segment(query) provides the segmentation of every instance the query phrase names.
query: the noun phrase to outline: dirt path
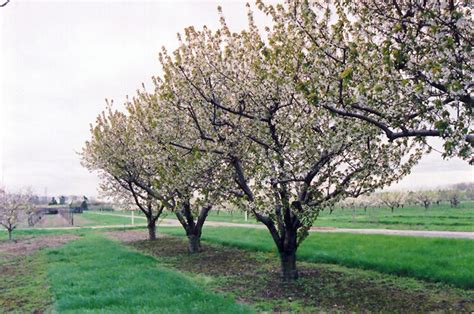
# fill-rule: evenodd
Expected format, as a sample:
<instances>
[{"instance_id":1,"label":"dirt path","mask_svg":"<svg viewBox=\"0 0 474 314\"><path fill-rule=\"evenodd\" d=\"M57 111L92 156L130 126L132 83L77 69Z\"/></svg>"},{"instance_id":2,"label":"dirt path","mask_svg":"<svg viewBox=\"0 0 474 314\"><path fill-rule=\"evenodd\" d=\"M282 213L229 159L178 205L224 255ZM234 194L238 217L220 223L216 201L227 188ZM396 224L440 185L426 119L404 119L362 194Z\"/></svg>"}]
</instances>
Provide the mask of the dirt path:
<instances>
[{"instance_id":1,"label":"dirt path","mask_svg":"<svg viewBox=\"0 0 474 314\"><path fill-rule=\"evenodd\" d=\"M43 215L36 225L35 226L35 227L40 228L53 228L58 227L71 226L70 225L66 220L65 218L58 214L54 215Z\"/></svg>"},{"instance_id":2,"label":"dirt path","mask_svg":"<svg viewBox=\"0 0 474 314\"><path fill-rule=\"evenodd\" d=\"M405 236L428 237L455 238L470 239L474 239L474 232L447 231L436 231L414 230L404 230L382 229L360 229L338 228L334 228L312 227L310 231L313 232L319 232L336 233L340 232L362 234L373 234L392 235Z\"/></svg>"}]
</instances>

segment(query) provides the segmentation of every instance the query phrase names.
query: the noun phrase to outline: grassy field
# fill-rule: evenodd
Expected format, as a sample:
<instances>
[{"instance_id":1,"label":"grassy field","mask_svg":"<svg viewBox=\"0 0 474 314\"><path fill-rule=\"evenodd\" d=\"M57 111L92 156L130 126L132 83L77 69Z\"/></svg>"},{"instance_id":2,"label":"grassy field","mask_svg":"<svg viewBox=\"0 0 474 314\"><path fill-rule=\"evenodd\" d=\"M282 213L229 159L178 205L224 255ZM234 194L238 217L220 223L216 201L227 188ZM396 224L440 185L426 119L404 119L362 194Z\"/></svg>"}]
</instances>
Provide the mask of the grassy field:
<instances>
[{"instance_id":1,"label":"grassy field","mask_svg":"<svg viewBox=\"0 0 474 314\"><path fill-rule=\"evenodd\" d=\"M199 284L174 271L159 266L157 262L152 258L126 248L117 243L99 236L90 235L82 239L72 242L61 248L47 251L49 270L49 281L54 298L54 310L60 313L189 313L247 313L252 311L245 306L236 303L230 299L204 291Z\"/></svg>"},{"instance_id":2,"label":"grassy field","mask_svg":"<svg viewBox=\"0 0 474 314\"><path fill-rule=\"evenodd\" d=\"M387 208L369 208L365 211L362 209L345 209L337 208L332 213L328 211L322 211L314 225L319 227L362 228L375 229L382 228L391 229L414 230L466 231L474 231L474 202L464 202L457 208L452 208L448 204L434 205L427 210L419 206L414 206L395 209L393 213ZM208 221L216 221L238 223L257 223L253 217L249 216L248 220L245 221L244 213L240 211L229 212L213 210L209 213ZM130 218L124 217L115 217L85 212L82 217L90 221L83 225L102 224L106 225L119 224L131 224ZM129 212L109 212L106 214L125 215L130 215ZM140 218L140 211L136 215L135 223L140 223L145 220ZM165 218L175 219L174 214L170 214Z\"/></svg>"},{"instance_id":3,"label":"grassy field","mask_svg":"<svg viewBox=\"0 0 474 314\"><path fill-rule=\"evenodd\" d=\"M366 212L362 209L336 209L331 213L328 211L323 211L316 222L316 226L338 227L353 228L377 228L398 229L421 230L470 231L474 231L474 202L464 202L457 208L452 208L448 204L434 205L428 209L418 206L411 206L395 209L393 213L387 208L368 208Z\"/></svg>"},{"instance_id":4,"label":"grassy field","mask_svg":"<svg viewBox=\"0 0 474 314\"><path fill-rule=\"evenodd\" d=\"M349 267L373 270L384 273L416 278L434 282L441 282L464 288L474 289L474 241L470 240L372 235L366 235L334 233L312 233L303 243L297 252L300 260L312 262L340 264ZM268 232L264 230L233 228L205 227L203 233L203 240L214 243L262 252L276 252L276 248ZM160 232L176 235L185 235L180 228L161 228Z\"/></svg>"},{"instance_id":5,"label":"grassy field","mask_svg":"<svg viewBox=\"0 0 474 314\"><path fill-rule=\"evenodd\" d=\"M323 263L299 262L300 278L297 282L282 285L279 270L279 263L274 254L249 248L241 249L203 242L203 253L188 255L185 239L178 237L160 238L156 241L141 240L130 243L133 249L104 237L100 232L88 230L82 237L74 238L64 246L37 251L30 255L4 260L0 257L0 312L27 313L237 313L248 313L256 311L273 312L398 312L471 312L474 308L474 290L468 290L370 271ZM145 239L147 233L125 232L120 231L107 234L114 237L127 239L134 234ZM233 300L249 304L237 303Z\"/></svg>"},{"instance_id":6,"label":"grassy field","mask_svg":"<svg viewBox=\"0 0 474 314\"><path fill-rule=\"evenodd\" d=\"M13 240L20 239L27 237L47 235L75 234L76 235L82 236L90 234L95 234L99 230L90 228L84 227L86 228L74 229L23 229L15 230L13 234ZM100 232L115 231L134 230L136 229L143 230L143 226L138 226L131 228L113 227L102 229L100 229ZM4 229L0 229L0 241L6 241L8 238L8 234Z\"/></svg>"},{"instance_id":7,"label":"grassy field","mask_svg":"<svg viewBox=\"0 0 474 314\"><path fill-rule=\"evenodd\" d=\"M203 243L203 250L200 254L189 255L186 250L186 240L168 236L155 241L135 241L129 245L154 256L165 265L199 278L205 278L209 289L224 292L251 304L259 311L266 313L279 312L301 313L338 312L346 313L357 312L396 313L459 312L471 312L474 308L474 291L455 288L442 284L434 284L411 278L383 274L378 272L352 268L331 264L307 262L299 262L300 277L296 282L281 284L279 260L272 253L238 249L207 242ZM114 235L123 238L123 233Z\"/></svg>"},{"instance_id":8,"label":"grassy field","mask_svg":"<svg viewBox=\"0 0 474 314\"><path fill-rule=\"evenodd\" d=\"M77 214L76 217L79 216L82 221L79 221L78 224L80 226L92 226L101 225L105 226L112 225L131 225L131 218L123 217L120 216L126 215L130 215L129 212L122 213L112 212L103 213L99 212L85 212L81 214ZM135 220L135 224L145 224L146 222L144 217L137 216Z\"/></svg>"},{"instance_id":9,"label":"grassy field","mask_svg":"<svg viewBox=\"0 0 474 314\"><path fill-rule=\"evenodd\" d=\"M0 285L0 309L15 308L27 313L53 305L56 312L99 312L98 308L105 308L104 312L149 312L169 306L169 313L190 312L197 308L210 312L243 312L252 310L235 303L229 296L257 306L257 310L331 311L331 302L351 310L393 311L404 308L408 311L422 312L448 309L439 304L455 304L454 310L463 310L463 300L471 300L474 287L474 240L331 233L312 233L298 249L299 267L304 277L295 288L280 291L272 297L267 296L279 282L278 259L275 246L267 230L204 226L203 239L206 244L222 245L226 248L244 250L232 254L223 249L218 255L202 255L188 258L185 241L181 243L160 239L153 243L144 240L142 249L157 254L158 261L95 234L103 232L131 230L122 227L96 230L86 227L100 225L111 226L130 225L130 218L116 216L125 213L115 212L113 216L92 212L76 215L76 222L86 228L66 230L15 230L14 237L18 239L44 235L75 234L83 237L60 248L38 252L33 256L7 262L0 262L0 277L7 278ZM455 210L447 206L426 210L419 208L396 209L393 215L388 209L348 210L336 210L331 215L323 213L315 226L383 228L473 231L474 215L469 203ZM237 213L215 212L210 216L209 221L245 222L243 215ZM158 227L158 232L183 237L183 228ZM203 286L213 287L227 296L200 291ZM190 302L167 304L169 297ZM0 244L6 240L7 232L0 232ZM251 264L260 265L250 273L247 266ZM145 223L145 219L136 216L135 224ZM216 263L222 266L217 273L213 272ZM426 302L426 307L418 308L418 302ZM373 219L372 223L364 222L362 217ZM225 277L230 271L234 267L232 278ZM380 302L371 301L371 295L375 295ZM172 266L175 270L166 269L161 265ZM146 230L142 225L132 229ZM265 282L268 275L272 278L270 282ZM131 295L131 301L122 301ZM177 248L182 252L175 255Z\"/></svg>"},{"instance_id":10,"label":"grassy field","mask_svg":"<svg viewBox=\"0 0 474 314\"><path fill-rule=\"evenodd\" d=\"M52 299L52 295L48 289L47 276L47 268L48 262L46 256L40 253L30 256L12 259L2 259L0 255L0 313L10 312L19 313L41 313L49 307Z\"/></svg>"},{"instance_id":11,"label":"grassy field","mask_svg":"<svg viewBox=\"0 0 474 314\"><path fill-rule=\"evenodd\" d=\"M448 204L434 205L427 210L420 206L410 206L403 208L396 208L392 214L390 208L377 208L359 209L337 208L331 212L327 210L321 212L314 226L319 227L362 228L367 228L371 229L380 228L410 230L429 230L452 231L474 231L474 202L463 202L459 207L453 208ZM217 221L239 223L257 223L253 217L249 216L247 222L242 211L227 212L214 210L209 213L208 221ZM168 218L175 218L172 214Z\"/></svg>"},{"instance_id":12,"label":"grassy field","mask_svg":"<svg viewBox=\"0 0 474 314\"><path fill-rule=\"evenodd\" d=\"M350 267L375 270L380 272L417 278L425 280L444 282L460 287L474 288L474 241L470 240L434 238L410 237L332 233L314 233L307 238L299 249L298 254L300 260L315 262L324 262L343 265ZM203 240L215 243L257 251L277 253L275 247L267 231L237 228L222 228L205 226L203 233ZM13 234L18 238L34 235L45 235L71 233L81 235L89 234L97 231L89 229L74 230L18 230ZM182 228L158 228L159 232L180 236L184 236ZM0 232L0 240L7 238L6 232ZM115 230L125 230L121 228L110 228L102 231ZM143 231L143 226L135 228Z\"/></svg>"},{"instance_id":13,"label":"grassy field","mask_svg":"<svg viewBox=\"0 0 474 314\"><path fill-rule=\"evenodd\" d=\"M405 276L427 280L447 283L460 287L474 288L474 241L468 240L425 238L372 235L338 234L318 234L310 235L300 248L298 253L300 259L313 262L324 262L344 265L349 267L375 270L380 272ZM271 252L275 252L275 247L266 230L252 230L236 228L229 228L221 229L204 226L204 240L247 249ZM94 214L96 213L83 213L84 217L87 221L102 225L113 225L130 223L129 218ZM79 230L16 230L13 237L21 237L26 235L64 233L86 234L92 231L87 229ZM180 228L170 228L158 227L158 231L182 236L184 231ZM460 208L458 215L463 214L470 215L470 211ZM6 239L6 232L0 232L0 239ZM136 224L141 221L137 217ZM144 227L135 227L140 230ZM119 227L115 230L124 230Z\"/></svg>"}]
</instances>

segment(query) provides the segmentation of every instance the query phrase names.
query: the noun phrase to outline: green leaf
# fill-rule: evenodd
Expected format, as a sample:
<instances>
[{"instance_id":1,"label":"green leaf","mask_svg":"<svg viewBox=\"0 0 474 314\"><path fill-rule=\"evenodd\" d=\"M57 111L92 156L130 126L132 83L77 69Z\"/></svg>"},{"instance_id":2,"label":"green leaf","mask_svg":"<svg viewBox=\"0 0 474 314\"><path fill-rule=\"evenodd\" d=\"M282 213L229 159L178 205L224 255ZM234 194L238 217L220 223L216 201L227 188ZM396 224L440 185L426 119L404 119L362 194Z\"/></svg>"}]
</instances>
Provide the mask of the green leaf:
<instances>
[{"instance_id":1,"label":"green leaf","mask_svg":"<svg viewBox=\"0 0 474 314\"><path fill-rule=\"evenodd\" d=\"M340 78L343 79L350 78L351 74L352 76L353 70L353 69L349 67L350 68L345 69L340 75Z\"/></svg>"},{"instance_id":2,"label":"green leaf","mask_svg":"<svg viewBox=\"0 0 474 314\"><path fill-rule=\"evenodd\" d=\"M446 121L443 120L439 120L435 122L435 128L441 131L443 131L447 129L449 125L450 124Z\"/></svg>"}]
</instances>

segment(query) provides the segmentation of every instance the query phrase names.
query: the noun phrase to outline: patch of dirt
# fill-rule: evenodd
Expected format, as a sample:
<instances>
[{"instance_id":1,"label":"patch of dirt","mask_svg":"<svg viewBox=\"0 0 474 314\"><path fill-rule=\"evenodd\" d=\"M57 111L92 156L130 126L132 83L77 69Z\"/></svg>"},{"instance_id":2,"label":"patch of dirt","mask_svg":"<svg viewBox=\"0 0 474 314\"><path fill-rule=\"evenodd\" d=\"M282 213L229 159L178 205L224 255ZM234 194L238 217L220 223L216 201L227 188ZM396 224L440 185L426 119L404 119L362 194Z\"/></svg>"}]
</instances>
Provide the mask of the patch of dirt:
<instances>
[{"instance_id":1,"label":"patch of dirt","mask_svg":"<svg viewBox=\"0 0 474 314\"><path fill-rule=\"evenodd\" d=\"M67 227L71 226L70 224L65 218L58 214L54 214L56 215L43 215L39 221L35 224L35 227L39 228L43 228L48 227L46 228L57 227Z\"/></svg>"},{"instance_id":2,"label":"patch of dirt","mask_svg":"<svg viewBox=\"0 0 474 314\"><path fill-rule=\"evenodd\" d=\"M148 233L147 231L139 230L132 230L128 231L114 231L106 232L102 233L112 238L118 239L122 242L126 243L138 241L143 240L147 240L148 238ZM157 234L157 240L168 236L161 234Z\"/></svg>"},{"instance_id":3,"label":"patch of dirt","mask_svg":"<svg viewBox=\"0 0 474 314\"><path fill-rule=\"evenodd\" d=\"M180 270L214 276L239 276L248 273L252 273L257 270L253 266L259 267L257 261L251 254L246 254L244 251L228 247L209 245L202 242L201 251L197 254L189 254L187 248L187 240L162 234L157 234L157 240L153 241L147 240L148 232L138 231L124 231L106 232L107 235L117 239L151 255L166 258L173 260L173 265L176 265Z\"/></svg>"},{"instance_id":4,"label":"patch of dirt","mask_svg":"<svg viewBox=\"0 0 474 314\"><path fill-rule=\"evenodd\" d=\"M440 311L469 312L474 311L474 292L456 292L457 290L430 284L424 285L422 289L404 288L390 280L383 280L360 274L355 269L354 273L334 270L334 267L309 263L298 263L300 278L295 283L287 284L282 283L278 259L272 254L255 253L237 249L203 243L201 253L192 255L187 252L187 239L167 236L162 236L155 241L146 241L146 233L134 231L108 233L113 237L118 238L135 248L157 257L166 265L181 271L209 276L215 279L211 287L217 291L228 293L239 301L253 304L258 310L281 312L281 311L312 312L324 311L335 312L371 311L380 312L417 312Z\"/></svg>"},{"instance_id":5,"label":"patch of dirt","mask_svg":"<svg viewBox=\"0 0 474 314\"><path fill-rule=\"evenodd\" d=\"M22 238L16 239L12 241L4 240L0 241L0 257L13 258L17 257L31 254L36 251L43 248L48 247L57 247L63 245L71 240L79 238L77 235L67 234L62 235L47 235L31 237Z\"/></svg>"},{"instance_id":6,"label":"patch of dirt","mask_svg":"<svg viewBox=\"0 0 474 314\"><path fill-rule=\"evenodd\" d=\"M212 276L239 276L255 274L261 266L253 256L241 250L226 247L214 246L203 244L201 245L202 251L197 254L189 254L187 250L187 242L181 238L167 237L152 241L144 240L129 243L130 245L151 255L172 259L175 267L184 271Z\"/></svg>"},{"instance_id":7,"label":"patch of dirt","mask_svg":"<svg viewBox=\"0 0 474 314\"><path fill-rule=\"evenodd\" d=\"M357 312L365 311L376 312L433 312L441 311L470 312L474 311L474 299L465 299L461 296L438 296L433 298L435 291L402 288L391 282L382 282L369 277L353 276L314 265L305 264L304 266L300 265L299 270L300 277L296 282L283 284L278 269L274 268L264 276L249 277L229 282L224 287L225 291L242 291L241 299L245 302L253 303L265 300L274 300L277 304L279 300L288 301L287 305L283 304L273 310L287 310L288 303L298 302L305 307L322 309L326 311Z\"/></svg>"}]
</instances>

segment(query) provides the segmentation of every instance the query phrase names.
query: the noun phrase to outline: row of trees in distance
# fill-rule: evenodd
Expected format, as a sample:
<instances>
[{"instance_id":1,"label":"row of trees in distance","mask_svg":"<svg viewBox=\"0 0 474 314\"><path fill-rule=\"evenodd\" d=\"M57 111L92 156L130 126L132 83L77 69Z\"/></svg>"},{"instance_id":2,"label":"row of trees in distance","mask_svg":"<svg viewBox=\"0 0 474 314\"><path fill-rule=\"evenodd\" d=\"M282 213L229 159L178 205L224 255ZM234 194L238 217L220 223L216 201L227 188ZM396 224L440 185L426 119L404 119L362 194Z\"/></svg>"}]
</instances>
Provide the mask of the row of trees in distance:
<instances>
[{"instance_id":1,"label":"row of trees in distance","mask_svg":"<svg viewBox=\"0 0 474 314\"><path fill-rule=\"evenodd\" d=\"M462 190L446 189L444 190L430 190L414 191L380 192L369 195L361 196L357 198L347 198L340 202L339 202L337 207L344 208L359 208L366 209L370 207L386 207L390 208L392 212L397 208L402 208L406 206L421 206L427 209L434 205L448 204L452 207L457 207L464 201L474 201L474 189Z\"/></svg>"}]
</instances>

